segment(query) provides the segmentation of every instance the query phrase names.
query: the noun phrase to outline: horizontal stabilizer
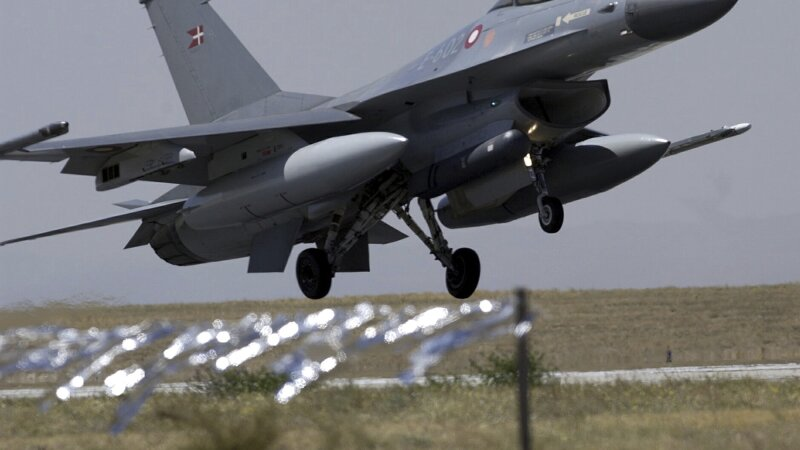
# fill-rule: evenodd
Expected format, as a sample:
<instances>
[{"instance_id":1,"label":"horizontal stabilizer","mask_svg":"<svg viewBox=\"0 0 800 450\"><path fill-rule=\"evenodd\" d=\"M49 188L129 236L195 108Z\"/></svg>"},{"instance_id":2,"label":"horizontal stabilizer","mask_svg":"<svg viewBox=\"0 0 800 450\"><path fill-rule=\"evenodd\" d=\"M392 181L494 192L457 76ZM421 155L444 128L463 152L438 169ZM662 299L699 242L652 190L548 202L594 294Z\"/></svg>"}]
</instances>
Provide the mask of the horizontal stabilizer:
<instances>
[{"instance_id":1,"label":"horizontal stabilizer","mask_svg":"<svg viewBox=\"0 0 800 450\"><path fill-rule=\"evenodd\" d=\"M84 230L93 229L126 222L146 219L154 217L170 212L179 210L185 202L185 200L175 200L167 202L155 204L121 214L104 218L98 220L38 234L24 237L3 242L0 242L0 247L11 244L26 241Z\"/></svg>"},{"instance_id":2,"label":"horizontal stabilizer","mask_svg":"<svg viewBox=\"0 0 800 450\"><path fill-rule=\"evenodd\" d=\"M749 124L740 124L732 127L724 127L718 130L711 131L707 133L683 140L672 144L666 153L664 157L672 156L727 139L741 135L749 131L753 127Z\"/></svg>"}]
</instances>

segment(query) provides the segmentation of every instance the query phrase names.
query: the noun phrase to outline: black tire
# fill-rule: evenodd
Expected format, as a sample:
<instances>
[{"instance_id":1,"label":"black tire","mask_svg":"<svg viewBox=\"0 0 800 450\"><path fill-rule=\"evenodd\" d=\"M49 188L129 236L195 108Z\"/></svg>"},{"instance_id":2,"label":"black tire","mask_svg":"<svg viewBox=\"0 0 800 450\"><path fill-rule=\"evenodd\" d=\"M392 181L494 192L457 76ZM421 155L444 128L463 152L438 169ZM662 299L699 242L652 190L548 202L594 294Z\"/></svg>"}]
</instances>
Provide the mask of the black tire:
<instances>
[{"instance_id":1,"label":"black tire","mask_svg":"<svg viewBox=\"0 0 800 450\"><path fill-rule=\"evenodd\" d=\"M301 290L306 297L313 300L321 299L327 296L331 289L333 274L325 251L318 249L307 249L300 254L297 260L296 269L296 273L298 284Z\"/></svg>"},{"instance_id":2,"label":"black tire","mask_svg":"<svg viewBox=\"0 0 800 450\"><path fill-rule=\"evenodd\" d=\"M481 267L479 256L474 250L466 248L457 250L453 254L453 264L456 270L447 269L446 274L446 282L449 293L454 297L460 299L466 299L472 296L476 290L480 281Z\"/></svg>"},{"instance_id":3,"label":"black tire","mask_svg":"<svg viewBox=\"0 0 800 450\"><path fill-rule=\"evenodd\" d=\"M546 197L542 199L543 206L542 211L539 211L539 222L542 229L547 233L552 234L556 234L562 229L564 222L564 211L562 203L558 199L551 197Z\"/></svg>"}]
</instances>

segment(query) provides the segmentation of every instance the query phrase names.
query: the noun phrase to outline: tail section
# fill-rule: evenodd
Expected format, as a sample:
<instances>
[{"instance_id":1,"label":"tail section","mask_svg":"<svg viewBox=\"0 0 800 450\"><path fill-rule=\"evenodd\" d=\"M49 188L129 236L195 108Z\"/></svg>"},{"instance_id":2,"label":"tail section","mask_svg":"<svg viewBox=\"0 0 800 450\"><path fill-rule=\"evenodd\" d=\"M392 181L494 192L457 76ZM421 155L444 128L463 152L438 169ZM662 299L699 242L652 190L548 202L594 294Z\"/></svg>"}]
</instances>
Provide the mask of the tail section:
<instances>
[{"instance_id":1,"label":"tail section","mask_svg":"<svg viewBox=\"0 0 800 450\"><path fill-rule=\"evenodd\" d=\"M242 107L280 92L279 88L209 4L209 0L139 0L146 7L162 50L190 123L209 123Z\"/></svg>"}]
</instances>

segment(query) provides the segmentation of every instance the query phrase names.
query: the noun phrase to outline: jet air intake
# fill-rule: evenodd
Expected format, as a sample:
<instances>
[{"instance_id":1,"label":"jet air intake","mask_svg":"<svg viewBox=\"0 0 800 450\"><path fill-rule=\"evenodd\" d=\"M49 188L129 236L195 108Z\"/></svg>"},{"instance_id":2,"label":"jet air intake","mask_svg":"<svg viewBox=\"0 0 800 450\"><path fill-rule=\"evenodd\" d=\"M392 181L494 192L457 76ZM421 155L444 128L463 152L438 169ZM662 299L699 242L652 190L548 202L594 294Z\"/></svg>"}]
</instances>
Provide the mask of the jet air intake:
<instances>
[{"instance_id":1,"label":"jet air intake","mask_svg":"<svg viewBox=\"0 0 800 450\"><path fill-rule=\"evenodd\" d=\"M524 87L518 92L517 102L518 108L527 116L524 120L517 119L518 125L528 136L531 141L545 143L561 137L572 131L582 129L602 116L610 108L611 101L607 80L577 82L542 81Z\"/></svg>"}]
</instances>

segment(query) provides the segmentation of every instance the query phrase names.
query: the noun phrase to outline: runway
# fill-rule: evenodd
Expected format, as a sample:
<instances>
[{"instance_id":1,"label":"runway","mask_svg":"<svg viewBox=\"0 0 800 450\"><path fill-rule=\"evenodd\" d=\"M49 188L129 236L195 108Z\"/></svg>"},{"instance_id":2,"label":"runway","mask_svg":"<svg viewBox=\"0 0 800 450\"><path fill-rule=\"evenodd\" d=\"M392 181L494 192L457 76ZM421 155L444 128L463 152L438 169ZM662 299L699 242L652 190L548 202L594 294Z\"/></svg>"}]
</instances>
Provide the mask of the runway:
<instances>
[{"instance_id":1,"label":"runway","mask_svg":"<svg viewBox=\"0 0 800 450\"><path fill-rule=\"evenodd\" d=\"M672 381L726 380L749 379L765 381L780 381L800 378L800 364L778 364L774 365L744 365L730 366L684 367L594 372L556 372L551 375L562 384L590 384L599 385L620 382L643 383L651 384ZM324 382L324 386L333 387L352 386L367 389L377 389L402 386L404 382L391 378L358 378L356 379L335 379ZM0 400L36 399L55 394L55 389L26 389L0 390ZM195 391L199 386L195 383L172 383L159 385L154 392L161 394L185 394ZM73 398L99 397L105 395L105 388L101 386L93 386L79 389L73 394ZM482 381L477 377L462 377L464 381L478 385ZM425 384L427 380L423 378L412 381L414 384Z\"/></svg>"}]
</instances>

